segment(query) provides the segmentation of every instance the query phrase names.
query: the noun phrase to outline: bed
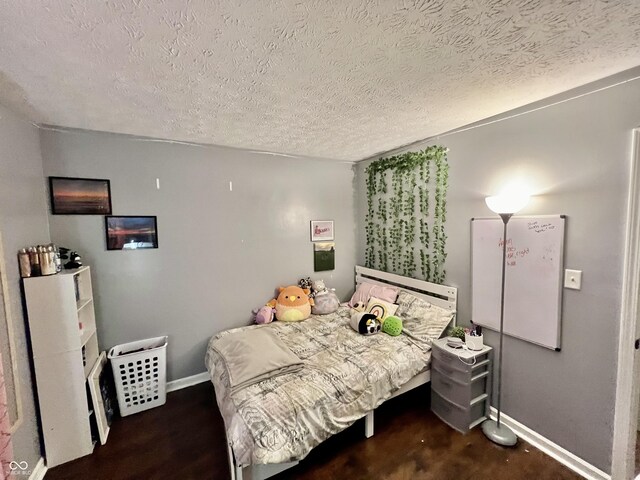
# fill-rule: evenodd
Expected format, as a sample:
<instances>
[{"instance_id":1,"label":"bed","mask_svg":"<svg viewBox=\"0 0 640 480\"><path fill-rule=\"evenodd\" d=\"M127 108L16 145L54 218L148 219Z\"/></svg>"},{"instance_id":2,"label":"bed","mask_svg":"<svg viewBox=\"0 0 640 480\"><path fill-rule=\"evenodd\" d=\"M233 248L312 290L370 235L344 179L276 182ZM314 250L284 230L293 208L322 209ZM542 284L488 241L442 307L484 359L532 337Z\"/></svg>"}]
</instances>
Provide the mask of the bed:
<instances>
[{"instance_id":1,"label":"bed","mask_svg":"<svg viewBox=\"0 0 640 480\"><path fill-rule=\"evenodd\" d=\"M350 308L342 305L336 313L312 317L302 322L275 322L269 325L243 327L222 332L211 339L205 361L216 391L216 397L225 425L232 480L254 480L267 478L296 464L321 442L365 416L365 436L373 436L374 410L385 401L430 381L430 337L433 333L422 327L409 329L397 338L382 334L363 336L352 330L349 324ZM212 345L215 340L238 331L269 327L303 363L302 369L262 381L232 394L224 361ZM392 285L451 312L446 321L455 322L456 292L454 288L356 266L356 285L366 281L378 285Z\"/></svg>"}]
</instances>

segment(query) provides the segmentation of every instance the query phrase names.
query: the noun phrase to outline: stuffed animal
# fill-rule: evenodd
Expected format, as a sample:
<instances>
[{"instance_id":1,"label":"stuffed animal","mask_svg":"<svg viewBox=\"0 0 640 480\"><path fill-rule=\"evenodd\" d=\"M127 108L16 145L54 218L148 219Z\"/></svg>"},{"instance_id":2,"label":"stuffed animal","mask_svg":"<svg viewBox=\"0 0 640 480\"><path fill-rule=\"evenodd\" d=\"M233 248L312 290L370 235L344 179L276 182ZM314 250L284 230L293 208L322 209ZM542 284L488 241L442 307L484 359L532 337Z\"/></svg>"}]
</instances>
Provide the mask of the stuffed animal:
<instances>
[{"instance_id":1,"label":"stuffed animal","mask_svg":"<svg viewBox=\"0 0 640 480\"><path fill-rule=\"evenodd\" d=\"M315 297L330 292L330 291L325 285L324 281L320 279L321 280L313 280L311 283L311 287L312 295Z\"/></svg>"},{"instance_id":2,"label":"stuffed animal","mask_svg":"<svg viewBox=\"0 0 640 480\"><path fill-rule=\"evenodd\" d=\"M366 309L366 303L362 302L356 302L353 307L352 310L354 310L357 312L364 312Z\"/></svg>"},{"instance_id":3,"label":"stuffed animal","mask_svg":"<svg viewBox=\"0 0 640 480\"><path fill-rule=\"evenodd\" d=\"M382 331L386 333L391 336L397 336L401 334L402 330L402 321L399 317L395 316L388 316L384 321L382 328Z\"/></svg>"},{"instance_id":4,"label":"stuffed animal","mask_svg":"<svg viewBox=\"0 0 640 480\"><path fill-rule=\"evenodd\" d=\"M307 289L311 290L312 282L309 276L308 278L301 278L298 283L298 286L302 289Z\"/></svg>"},{"instance_id":5,"label":"stuffed animal","mask_svg":"<svg viewBox=\"0 0 640 480\"><path fill-rule=\"evenodd\" d=\"M334 292L328 290L322 294L317 295L313 298L314 302L311 311L313 314L324 315L328 314L333 313L339 309L340 302L337 296Z\"/></svg>"},{"instance_id":6,"label":"stuffed animal","mask_svg":"<svg viewBox=\"0 0 640 480\"><path fill-rule=\"evenodd\" d=\"M381 329L381 324L374 315L364 312L356 312L351 316L350 325L353 329L361 334L366 335L370 335L378 333Z\"/></svg>"},{"instance_id":7,"label":"stuffed animal","mask_svg":"<svg viewBox=\"0 0 640 480\"><path fill-rule=\"evenodd\" d=\"M77 252L73 251L72 250L69 254L69 262L68 262L64 265L65 269L76 269L81 267L82 265L82 261L81 257Z\"/></svg>"},{"instance_id":8,"label":"stuffed animal","mask_svg":"<svg viewBox=\"0 0 640 480\"><path fill-rule=\"evenodd\" d=\"M312 291L311 296L314 300L314 305L312 308L312 314L324 315L334 313L340 307L340 301L335 293L335 289L328 289L325 285L323 280L312 280L311 285Z\"/></svg>"},{"instance_id":9,"label":"stuffed animal","mask_svg":"<svg viewBox=\"0 0 640 480\"><path fill-rule=\"evenodd\" d=\"M311 307L314 303L313 299L308 297L309 293L309 289L302 289L297 286L289 286L285 288L280 287L278 297L270 301L267 305L275 308L275 316L280 321L301 321L307 319L311 313Z\"/></svg>"},{"instance_id":10,"label":"stuffed animal","mask_svg":"<svg viewBox=\"0 0 640 480\"><path fill-rule=\"evenodd\" d=\"M275 310L272 306L267 305L253 311L254 317L254 323L259 324L265 324L270 323L273 321Z\"/></svg>"}]
</instances>

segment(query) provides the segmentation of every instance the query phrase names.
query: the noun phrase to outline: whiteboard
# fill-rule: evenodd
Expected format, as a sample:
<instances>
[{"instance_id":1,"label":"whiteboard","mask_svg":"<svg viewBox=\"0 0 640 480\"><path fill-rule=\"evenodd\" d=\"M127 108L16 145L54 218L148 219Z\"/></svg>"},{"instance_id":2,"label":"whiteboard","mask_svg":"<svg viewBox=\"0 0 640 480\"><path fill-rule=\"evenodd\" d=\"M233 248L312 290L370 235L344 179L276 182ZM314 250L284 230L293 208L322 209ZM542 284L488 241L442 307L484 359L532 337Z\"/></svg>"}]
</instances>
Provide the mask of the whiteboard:
<instances>
[{"instance_id":1,"label":"whiteboard","mask_svg":"<svg viewBox=\"0 0 640 480\"><path fill-rule=\"evenodd\" d=\"M565 215L533 217L512 217L507 226L507 261L505 275L505 296L504 333L552 349L560 350L563 256ZM477 218L471 220L472 240L472 319L474 323L499 331L501 285L503 221L499 218Z\"/></svg>"}]
</instances>

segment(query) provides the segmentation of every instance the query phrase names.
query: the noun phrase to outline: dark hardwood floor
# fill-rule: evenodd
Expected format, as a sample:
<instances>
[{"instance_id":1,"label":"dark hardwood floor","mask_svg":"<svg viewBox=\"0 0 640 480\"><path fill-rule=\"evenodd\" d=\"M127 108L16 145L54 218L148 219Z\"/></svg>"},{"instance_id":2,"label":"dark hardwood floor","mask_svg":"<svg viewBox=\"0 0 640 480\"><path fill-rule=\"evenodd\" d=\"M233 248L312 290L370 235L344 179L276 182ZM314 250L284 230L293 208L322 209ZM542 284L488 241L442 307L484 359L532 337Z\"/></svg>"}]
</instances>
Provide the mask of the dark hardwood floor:
<instances>
[{"instance_id":1,"label":"dark hardwood floor","mask_svg":"<svg viewBox=\"0 0 640 480\"><path fill-rule=\"evenodd\" d=\"M437 419L429 410L429 386L424 386L386 403L376 411L375 436L369 439L364 439L364 424L362 419L343 432L329 439L315 449L296 467L280 474L273 480L312 479L341 479L358 480L373 479L396 480L537 479L580 479L578 475L524 442L512 449L501 448L486 440L479 428L466 435L459 434ZM148 479L197 480L229 478L223 423L216 404L212 384L206 383L169 394L166 406L114 421L106 446L97 446L92 455L49 470L45 480L133 480Z\"/></svg>"}]
</instances>

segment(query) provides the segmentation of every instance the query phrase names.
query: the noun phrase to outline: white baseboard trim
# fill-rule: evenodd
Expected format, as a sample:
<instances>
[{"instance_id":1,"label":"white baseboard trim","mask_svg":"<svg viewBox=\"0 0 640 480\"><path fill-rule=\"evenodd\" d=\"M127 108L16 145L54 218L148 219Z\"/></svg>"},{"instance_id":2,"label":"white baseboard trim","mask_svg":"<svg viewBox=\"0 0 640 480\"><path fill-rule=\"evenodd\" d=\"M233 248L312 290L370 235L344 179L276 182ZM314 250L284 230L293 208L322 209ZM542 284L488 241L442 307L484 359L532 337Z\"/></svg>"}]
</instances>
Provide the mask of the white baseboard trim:
<instances>
[{"instance_id":1,"label":"white baseboard trim","mask_svg":"<svg viewBox=\"0 0 640 480\"><path fill-rule=\"evenodd\" d=\"M588 480L611 480L611 476L572 453L524 425L501 412L501 422L512 429L518 437L532 445ZM495 420L497 412L495 408L491 406L490 417Z\"/></svg>"},{"instance_id":2,"label":"white baseboard trim","mask_svg":"<svg viewBox=\"0 0 640 480\"><path fill-rule=\"evenodd\" d=\"M194 375L167 382L166 389L167 392L171 392L192 386L209 381L210 379L208 372L202 372Z\"/></svg>"},{"instance_id":3,"label":"white baseboard trim","mask_svg":"<svg viewBox=\"0 0 640 480\"><path fill-rule=\"evenodd\" d=\"M29 475L29 480L43 480L48 469L45 464L45 460L41 456L37 463L31 472L30 477Z\"/></svg>"}]
</instances>

